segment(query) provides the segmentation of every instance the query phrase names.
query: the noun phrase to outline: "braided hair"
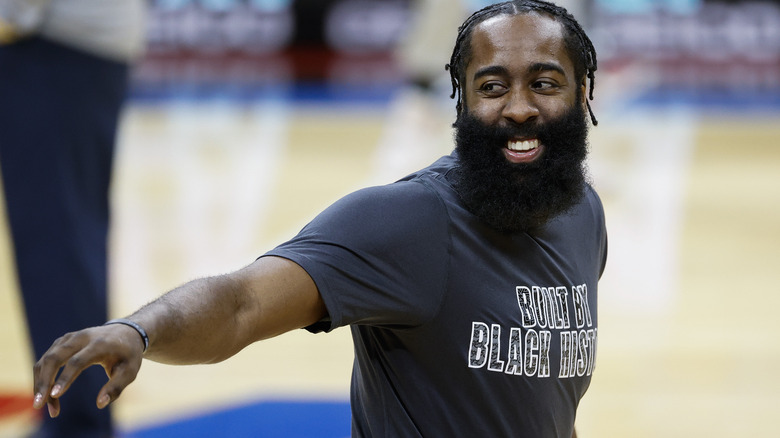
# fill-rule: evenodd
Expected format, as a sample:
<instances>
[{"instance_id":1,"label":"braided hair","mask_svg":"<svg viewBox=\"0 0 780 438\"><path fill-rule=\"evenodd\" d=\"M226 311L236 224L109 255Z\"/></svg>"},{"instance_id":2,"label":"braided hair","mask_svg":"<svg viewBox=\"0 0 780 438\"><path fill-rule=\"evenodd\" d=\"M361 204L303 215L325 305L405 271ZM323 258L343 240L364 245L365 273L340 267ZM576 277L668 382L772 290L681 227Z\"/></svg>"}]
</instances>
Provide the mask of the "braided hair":
<instances>
[{"instance_id":1,"label":"braided hair","mask_svg":"<svg viewBox=\"0 0 780 438\"><path fill-rule=\"evenodd\" d=\"M471 58L471 39L474 28L479 24L488 19L499 15L517 15L534 11L547 13L563 25L565 31L564 42L574 66L576 79L583 78L587 75L590 81L589 93L588 98L593 101L593 94L595 79L594 73L597 69L596 51L591 41L574 17L563 8L548 2L539 0L514 0L490 5L475 12L459 27L455 45L450 61L444 68L450 72L453 92L450 97L457 98L456 111L459 116L463 109L463 92L462 87L465 80L465 73L466 67ZM588 101L586 103L593 126L598 124Z\"/></svg>"}]
</instances>

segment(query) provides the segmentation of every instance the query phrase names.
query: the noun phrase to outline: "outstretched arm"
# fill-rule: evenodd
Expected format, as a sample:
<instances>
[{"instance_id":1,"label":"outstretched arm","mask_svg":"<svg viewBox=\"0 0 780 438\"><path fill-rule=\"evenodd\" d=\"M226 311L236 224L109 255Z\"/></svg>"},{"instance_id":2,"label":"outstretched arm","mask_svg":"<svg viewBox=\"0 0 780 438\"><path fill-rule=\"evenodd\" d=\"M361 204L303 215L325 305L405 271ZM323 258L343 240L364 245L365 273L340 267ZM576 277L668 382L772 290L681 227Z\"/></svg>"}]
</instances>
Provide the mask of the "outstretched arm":
<instances>
[{"instance_id":1,"label":"outstretched arm","mask_svg":"<svg viewBox=\"0 0 780 438\"><path fill-rule=\"evenodd\" d=\"M143 343L136 330L124 325L112 325L90 328L67 334L57 340L34 366L34 407L39 409L48 403L50 415L55 416L59 414L59 400L82 370L94 364L103 366L110 378L97 396L97 404L100 409L117 398L124 388L136 378L143 357L160 362L177 364L215 363L230 357L251 343L317 322L326 315L325 306L312 279L300 266L286 259L275 257L264 257L234 273L192 281L171 291L137 311L128 318L145 329L149 337L149 349L143 353Z\"/></svg>"}]
</instances>

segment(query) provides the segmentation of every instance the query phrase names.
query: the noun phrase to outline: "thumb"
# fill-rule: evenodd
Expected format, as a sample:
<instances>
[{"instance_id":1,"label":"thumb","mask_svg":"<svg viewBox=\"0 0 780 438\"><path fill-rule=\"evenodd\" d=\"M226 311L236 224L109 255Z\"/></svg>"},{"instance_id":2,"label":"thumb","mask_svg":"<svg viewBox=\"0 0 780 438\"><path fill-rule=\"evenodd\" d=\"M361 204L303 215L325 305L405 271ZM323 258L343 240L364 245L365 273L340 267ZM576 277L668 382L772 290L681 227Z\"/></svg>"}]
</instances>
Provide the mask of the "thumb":
<instances>
[{"instance_id":1,"label":"thumb","mask_svg":"<svg viewBox=\"0 0 780 438\"><path fill-rule=\"evenodd\" d=\"M128 385L134 381L140 369L140 360L138 363L120 362L114 365L108 372L109 376L109 380L99 391L96 403L99 409L103 409L109 404L117 399Z\"/></svg>"}]
</instances>

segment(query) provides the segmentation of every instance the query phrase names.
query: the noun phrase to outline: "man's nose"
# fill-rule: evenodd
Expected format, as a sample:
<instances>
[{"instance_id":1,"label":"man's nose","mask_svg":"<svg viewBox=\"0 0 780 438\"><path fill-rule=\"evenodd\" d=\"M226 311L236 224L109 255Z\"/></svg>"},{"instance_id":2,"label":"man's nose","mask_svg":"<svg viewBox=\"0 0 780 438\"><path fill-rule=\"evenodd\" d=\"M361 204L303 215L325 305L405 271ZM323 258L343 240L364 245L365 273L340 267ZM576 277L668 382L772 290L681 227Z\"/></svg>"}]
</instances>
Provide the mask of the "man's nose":
<instances>
[{"instance_id":1,"label":"man's nose","mask_svg":"<svg viewBox=\"0 0 780 438\"><path fill-rule=\"evenodd\" d=\"M502 116L507 119L519 124L534 120L539 115L539 111L531 95L530 90L515 89L510 92L508 99L503 109Z\"/></svg>"}]
</instances>

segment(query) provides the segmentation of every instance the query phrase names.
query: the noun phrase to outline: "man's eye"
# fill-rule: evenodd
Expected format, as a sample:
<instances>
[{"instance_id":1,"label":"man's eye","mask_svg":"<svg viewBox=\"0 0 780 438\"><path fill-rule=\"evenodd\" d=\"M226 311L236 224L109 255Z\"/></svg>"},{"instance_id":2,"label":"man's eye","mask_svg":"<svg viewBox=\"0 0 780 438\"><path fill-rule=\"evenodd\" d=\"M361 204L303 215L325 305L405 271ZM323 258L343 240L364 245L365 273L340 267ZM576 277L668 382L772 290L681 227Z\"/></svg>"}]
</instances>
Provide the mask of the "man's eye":
<instances>
[{"instance_id":1,"label":"man's eye","mask_svg":"<svg viewBox=\"0 0 780 438\"><path fill-rule=\"evenodd\" d=\"M480 87L481 91L486 92L500 92L504 88L501 84L495 83L485 83Z\"/></svg>"},{"instance_id":2,"label":"man's eye","mask_svg":"<svg viewBox=\"0 0 780 438\"><path fill-rule=\"evenodd\" d=\"M532 84L533 89L544 90L556 88L557 88L557 84L554 83L549 81L537 81Z\"/></svg>"}]
</instances>

